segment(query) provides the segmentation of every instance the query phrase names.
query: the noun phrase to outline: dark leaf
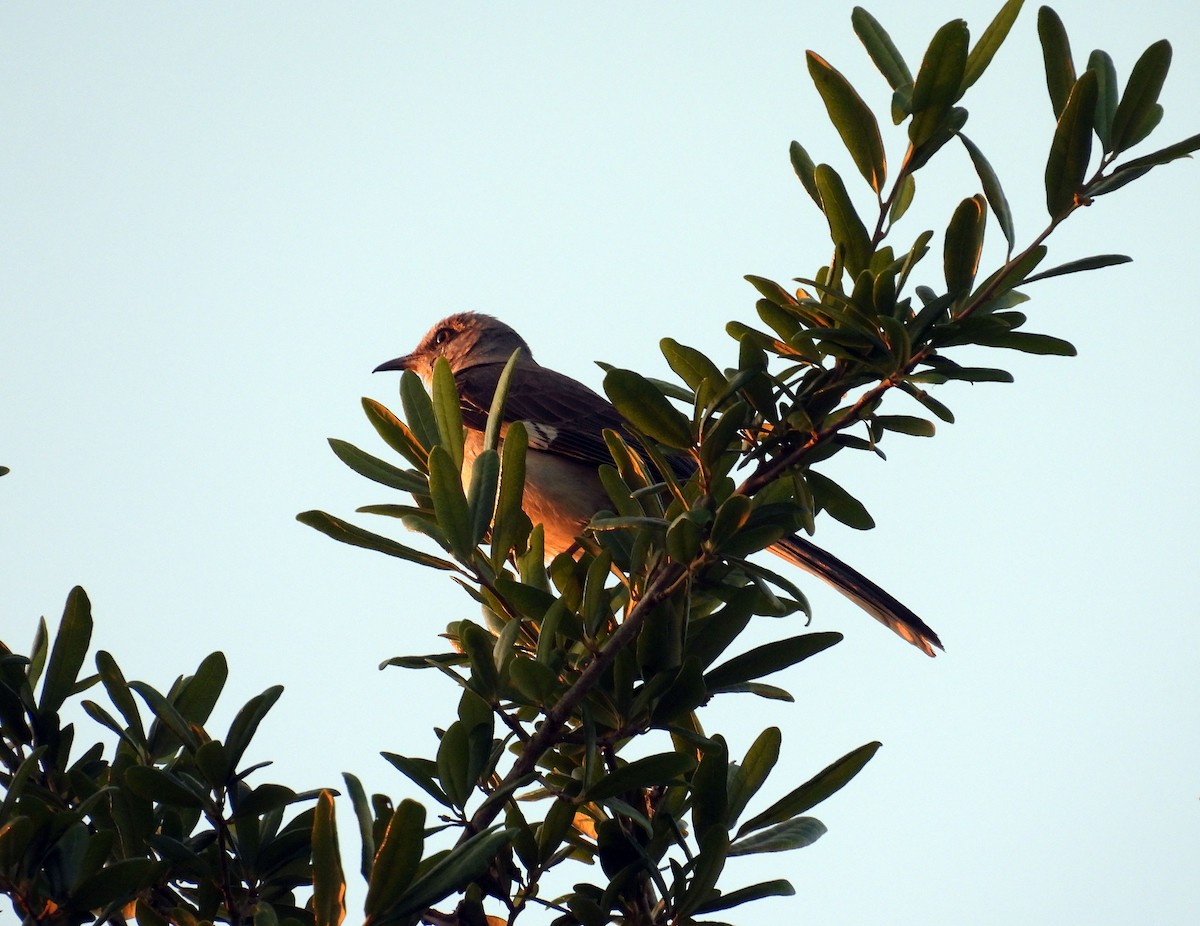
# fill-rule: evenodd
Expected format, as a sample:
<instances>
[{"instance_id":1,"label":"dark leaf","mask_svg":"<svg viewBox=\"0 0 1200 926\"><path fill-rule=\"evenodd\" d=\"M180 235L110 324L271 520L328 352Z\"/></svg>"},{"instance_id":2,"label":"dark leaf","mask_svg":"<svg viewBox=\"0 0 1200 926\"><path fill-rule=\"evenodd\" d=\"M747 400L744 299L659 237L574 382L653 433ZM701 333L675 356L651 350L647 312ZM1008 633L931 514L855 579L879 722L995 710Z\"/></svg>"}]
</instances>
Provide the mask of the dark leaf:
<instances>
[{"instance_id":1,"label":"dark leaf","mask_svg":"<svg viewBox=\"0 0 1200 926\"><path fill-rule=\"evenodd\" d=\"M871 252L870 238L865 226L855 210L841 178L833 168L825 164L816 167L815 178L834 245L842 249L846 268L853 278L868 266Z\"/></svg>"},{"instance_id":2,"label":"dark leaf","mask_svg":"<svg viewBox=\"0 0 1200 926\"><path fill-rule=\"evenodd\" d=\"M917 75L912 94L912 120L909 127L909 139L914 148L920 147L932 139L953 105L961 95L968 51L969 34L964 20L953 20L940 27L929 45Z\"/></svg>"},{"instance_id":3,"label":"dark leaf","mask_svg":"<svg viewBox=\"0 0 1200 926\"><path fill-rule=\"evenodd\" d=\"M985 30L967 57L961 90L963 92L975 83L990 64L996 53L1008 35L1023 5L1023 0L1008 0Z\"/></svg>"},{"instance_id":4,"label":"dark leaf","mask_svg":"<svg viewBox=\"0 0 1200 926\"><path fill-rule=\"evenodd\" d=\"M871 111L845 77L821 57L810 51L806 53L809 73L821 96L831 121L836 128L860 173L876 193L880 192L886 180L886 161L878 125Z\"/></svg>"},{"instance_id":5,"label":"dark leaf","mask_svg":"<svg viewBox=\"0 0 1200 926\"><path fill-rule=\"evenodd\" d=\"M912 84L912 77L908 67L899 51L888 34L876 19L862 7L854 7L851 18L853 28L874 63L893 90Z\"/></svg>"},{"instance_id":6,"label":"dark leaf","mask_svg":"<svg viewBox=\"0 0 1200 926\"><path fill-rule=\"evenodd\" d=\"M1097 269L1131 262L1132 258L1124 255L1112 254L1098 255L1069 262L1033 275L1026 278L1025 283L1031 283L1035 281L1072 273Z\"/></svg>"},{"instance_id":7,"label":"dark leaf","mask_svg":"<svg viewBox=\"0 0 1200 926\"><path fill-rule=\"evenodd\" d=\"M387 555L414 562L440 570L454 570L458 568L451 562L419 551L382 536L366 531L340 519L320 511L308 511L297 515L297 520L341 542L383 553Z\"/></svg>"},{"instance_id":8,"label":"dark leaf","mask_svg":"<svg viewBox=\"0 0 1200 926\"><path fill-rule=\"evenodd\" d=\"M1110 143L1112 151L1121 152L1135 144L1148 133L1142 131L1144 124L1154 117L1155 108L1171 62L1172 53L1170 43L1164 39L1150 45L1135 64L1113 117Z\"/></svg>"},{"instance_id":9,"label":"dark leaf","mask_svg":"<svg viewBox=\"0 0 1200 926\"><path fill-rule=\"evenodd\" d=\"M786 880L780 879L756 884L721 895L710 901L700 905L694 912L698 914L706 914L732 908L739 905L756 900L774 896L791 896L795 895L795 888Z\"/></svg>"},{"instance_id":10,"label":"dark leaf","mask_svg":"<svg viewBox=\"0 0 1200 926\"><path fill-rule=\"evenodd\" d=\"M411 883L420 863L424 846L425 809L416 801L405 799L396 808L382 840L373 865L364 907L368 923L392 912Z\"/></svg>"},{"instance_id":11,"label":"dark leaf","mask_svg":"<svg viewBox=\"0 0 1200 926\"><path fill-rule=\"evenodd\" d=\"M1000 226L1008 244L1008 253L1010 256L1015 243L1015 228L1012 213L998 176L980 150L970 139L960 133L958 137L966 148L981 182L984 194Z\"/></svg>"},{"instance_id":12,"label":"dark leaf","mask_svg":"<svg viewBox=\"0 0 1200 926\"><path fill-rule=\"evenodd\" d=\"M834 518L850 527L860 530L868 530L875 526L873 519L863 504L830 478L810 470L806 478L819 507L827 511Z\"/></svg>"},{"instance_id":13,"label":"dark leaf","mask_svg":"<svg viewBox=\"0 0 1200 926\"><path fill-rule=\"evenodd\" d=\"M369 421L383 440L394 450L402 455L413 465L423 470L427 467L428 449L422 446L413 432L388 409L380 403L368 398L362 398L362 405Z\"/></svg>"},{"instance_id":14,"label":"dark leaf","mask_svg":"<svg viewBox=\"0 0 1200 926\"><path fill-rule=\"evenodd\" d=\"M944 244L944 270L948 294L955 299L968 293L974 281L983 245L986 214L983 197L977 195L961 202L953 214L946 233Z\"/></svg>"},{"instance_id":15,"label":"dark leaf","mask_svg":"<svg viewBox=\"0 0 1200 926\"><path fill-rule=\"evenodd\" d=\"M762 645L733 658L705 674L704 681L710 691L717 691L785 669L834 645L842 638L838 633L809 633Z\"/></svg>"},{"instance_id":16,"label":"dark leaf","mask_svg":"<svg viewBox=\"0 0 1200 926\"><path fill-rule=\"evenodd\" d=\"M46 667L39 703L42 712L53 713L59 709L74 688L89 646L93 627L90 603L83 588L76 586L68 595L63 614Z\"/></svg>"},{"instance_id":17,"label":"dark leaf","mask_svg":"<svg viewBox=\"0 0 1200 926\"><path fill-rule=\"evenodd\" d=\"M339 926L345 916L345 879L342 867L338 842L333 795L328 791L322 791L317 802L312 829L312 883L313 887L312 904L315 926Z\"/></svg>"},{"instance_id":18,"label":"dark leaf","mask_svg":"<svg viewBox=\"0 0 1200 926\"><path fill-rule=\"evenodd\" d=\"M456 471L462 471L465 435L464 437L460 404L452 371L444 357L439 356L434 362L431 395L434 416L440 443L449 455Z\"/></svg>"},{"instance_id":19,"label":"dark leaf","mask_svg":"<svg viewBox=\"0 0 1200 926\"><path fill-rule=\"evenodd\" d=\"M1111 152L1111 134L1119 96L1119 89L1117 85L1117 76L1113 60L1106 52L1096 49L1089 55L1088 68L1097 74L1097 102L1094 128L1105 152Z\"/></svg>"},{"instance_id":20,"label":"dark leaf","mask_svg":"<svg viewBox=\"0 0 1200 926\"><path fill-rule=\"evenodd\" d=\"M789 793L764 811L742 825L737 832L739 838L748 833L789 820L807 811L838 791L856 775L873 756L881 744L873 741L854 750L828 766L811 779Z\"/></svg>"},{"instance_id":21,"label":"dark leaf","mask_svg":"<svg viewBox=\"0 0 1200 926\"><path fill-rule=\"evenodd\" d=\"M622 416L640 432L669 447L684 449L692 445L691 428L687 418L670 404L668 400L649 382L639 374L629 370L613 369L608 372L604 380L604 387L609 398Z\"/></svg>"},{"instance_id":22,"label":"dark leaf","mask_svg":"<svg viewBox=\"0 0 1200 926\"><path fill-rule=\"evenodd\" d=\"M1072 88L1076 82L1076 75L1068 38L1061 19L1054 10L1044 5L1038 11L1038 31L1042 50L1048 90L1055 118L1060 118Z\"/></svg>"},{"instance_id":23,"label":"dark leaf","mask_svg":"<svg viewBox=\"0 0 1200 926\"><path fill-rule=\"evenodd\" d=\"M1097 85L1095 71L1085 71L1072 89L1059 118L1050 151L1045 172L1046 199L1048 211L1052 219L1059 220L1076 206L1078 194L1082 187L1091 156Z\"/></svg>"},{"instance_id":24,"label":"dark leaf","mask_svg":"<svg viewBox=\"0 0 1200 926\"><path fill-rule=\"evenodd\" d=\"M696 761L693 756L676 752L668 752L648 756L634 761L601 778L586 792L587 800L600 800L618 796L628 791L673 783L695 767Z\"/></svg>"},{"instance_id":25,"label":"dark leaf","mask_svg":"<svg viewBox=\"0 0 1200 926\"><path fill-rule=\"evenodd\" d=\"M808 153L798 141L792 141L789 150L790 159L794 170L805 189L818 207L823 208L819 191L816 185L814 177L815 165Z\"/></svg>"},{"instance_id":26,"label":"dark leaf","mask_svg":"<svg viewBox=\"0 0 1200 926\"><path fill-rule=\"evenodd\" d=\"M330 438L328 442L334 452L342 462L359 474L376 482L399 490L423 495L429 491L426 480L418 474L400 469L342 440Z\"/></svg>"},{"instance_id":27,"label":"dark leaf","mask_svg":"<svg viewBox=\"0 0 1200 926\"><path fill-rule=\"evenodd\" d=\"M775 852L801 848L811 845L828 830L821 821L815 818L801 816L786 821L738 840L731 845L728 855L735 856L767 852Z\"/></svg>"}]
</instances>

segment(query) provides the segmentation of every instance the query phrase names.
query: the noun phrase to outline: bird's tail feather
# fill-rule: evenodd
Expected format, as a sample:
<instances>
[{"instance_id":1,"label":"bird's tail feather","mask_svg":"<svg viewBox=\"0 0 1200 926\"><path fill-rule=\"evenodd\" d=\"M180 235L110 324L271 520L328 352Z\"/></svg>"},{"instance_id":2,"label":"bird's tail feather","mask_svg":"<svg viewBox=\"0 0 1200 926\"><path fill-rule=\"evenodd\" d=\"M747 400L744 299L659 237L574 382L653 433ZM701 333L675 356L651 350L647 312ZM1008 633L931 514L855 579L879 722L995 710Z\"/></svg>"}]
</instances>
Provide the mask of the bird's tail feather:
<instances>
[{"instance_id":1,"label":"bird's tail feather","mask_svg":"<svg viewBox=\"0 0 1200 926\"><path fill-rule=\"evenodd\" d=\"M773 553L825 581L883 624L930 656L935 656L933 648L944 649L936 633L906 606L873 582L839 559L821 548L798 536L793 536L777 542L769 549Z\"/></svg>"}]
</instances>

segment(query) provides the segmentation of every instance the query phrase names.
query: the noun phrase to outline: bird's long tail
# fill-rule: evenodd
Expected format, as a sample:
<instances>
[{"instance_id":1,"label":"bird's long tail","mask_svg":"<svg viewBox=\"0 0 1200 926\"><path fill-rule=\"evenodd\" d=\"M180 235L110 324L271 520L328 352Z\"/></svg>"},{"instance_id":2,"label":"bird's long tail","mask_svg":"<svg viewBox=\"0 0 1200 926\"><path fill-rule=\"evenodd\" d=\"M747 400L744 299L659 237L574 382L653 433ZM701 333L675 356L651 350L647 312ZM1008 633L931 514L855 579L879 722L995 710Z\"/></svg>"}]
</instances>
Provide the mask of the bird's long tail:
<instances>
[{"instance_id":1,"label":"bird's long tail","mask_svg":"<svg viewBox=\"0 0 1200 926\"><path fill-rule=\"evenodd\" d=\"M777 542L769 548L771 552L825 581L883 624L930 656L935 656L934 647L944 649L936 633L906 606L873 582L825 550L798 536L793 536Z\"/></svg>"}]
</instances>

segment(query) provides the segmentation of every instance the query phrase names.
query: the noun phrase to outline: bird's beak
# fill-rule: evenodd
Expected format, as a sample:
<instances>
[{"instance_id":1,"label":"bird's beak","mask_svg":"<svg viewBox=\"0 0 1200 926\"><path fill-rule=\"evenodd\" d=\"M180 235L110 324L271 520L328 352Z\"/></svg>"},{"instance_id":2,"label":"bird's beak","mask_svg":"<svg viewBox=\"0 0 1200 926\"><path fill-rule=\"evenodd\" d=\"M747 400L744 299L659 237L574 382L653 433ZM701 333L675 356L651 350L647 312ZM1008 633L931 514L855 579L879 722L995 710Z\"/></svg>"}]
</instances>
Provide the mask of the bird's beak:
<instances>
[{"instance_id":1,"label":"bird's beak","mask_svg":"<svg viewBox=\"0 0 1200 926\"><path fill-rule=\"evenodd\" d=\"M375 368L372 372L390 371L401 371L411 369L414 356L410 354L392 359L381 364Z\"/></svg>"}]
</instances>

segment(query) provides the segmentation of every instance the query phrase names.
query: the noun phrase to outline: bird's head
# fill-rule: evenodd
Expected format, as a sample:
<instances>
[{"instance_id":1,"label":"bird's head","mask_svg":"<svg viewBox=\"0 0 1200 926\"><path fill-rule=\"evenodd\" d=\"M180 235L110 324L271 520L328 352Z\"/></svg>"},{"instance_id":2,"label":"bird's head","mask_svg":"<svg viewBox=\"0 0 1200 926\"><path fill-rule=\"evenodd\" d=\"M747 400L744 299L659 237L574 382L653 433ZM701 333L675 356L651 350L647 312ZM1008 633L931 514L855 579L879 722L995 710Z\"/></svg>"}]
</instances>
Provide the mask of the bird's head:
<instances>
[{"instance_id":1,"label":"bird's head","mask_svg":"<svg viewBox=\"0 0 1200 926\"><path fill-rule=\"evenodd\" d=\"M434 362L439 356L445 357L452 371L457 373L470 367L486 363L505 363L516 349L521 348L526 359L532 359L528 346L516 331L496 318L487 315L467 312L451 315L438 322L423 336L415 349L409 354L389 360L375 368L374 372L411 370L419 375L427 384L431 381Z\"/></svg>"}]
</instances>

